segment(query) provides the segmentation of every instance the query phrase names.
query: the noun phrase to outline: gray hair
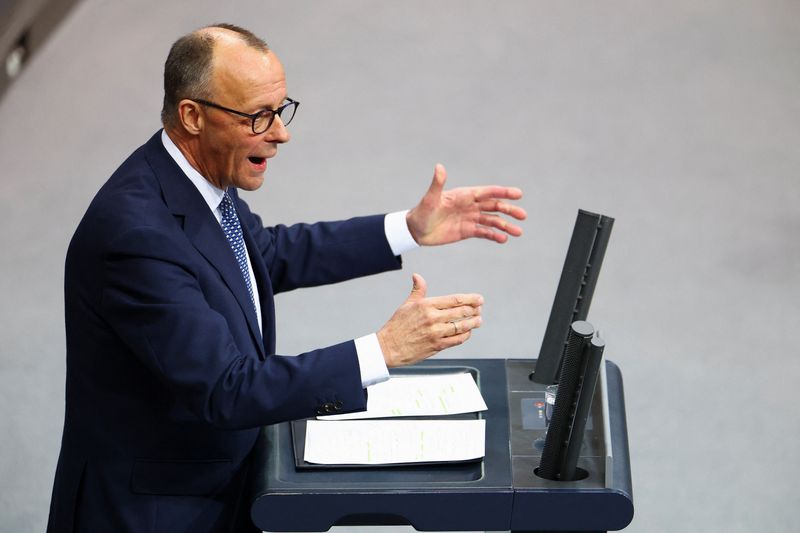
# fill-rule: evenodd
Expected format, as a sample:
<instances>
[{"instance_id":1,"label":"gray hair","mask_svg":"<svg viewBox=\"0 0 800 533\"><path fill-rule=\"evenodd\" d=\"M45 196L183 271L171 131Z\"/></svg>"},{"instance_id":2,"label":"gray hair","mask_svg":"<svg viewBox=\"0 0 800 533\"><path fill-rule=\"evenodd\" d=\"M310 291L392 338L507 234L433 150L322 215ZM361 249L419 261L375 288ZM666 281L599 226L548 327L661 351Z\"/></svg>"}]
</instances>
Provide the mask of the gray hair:
<instances>
[{"instance_id":1,"label":"gray hair","mask_svg":"<svg viewBox=\"0 0 800 533\"><path fill-rule=\"evenodd\" d=\"M161 116L162 122L167 128L175 127L178 122L177 108L180 101L185 98L210 99L213 51L216 39L211 29L223 29L236 33L248 46L265 53L269 51L268 44L249 31L234 24L220 23L204 27L180 38L172 45L164 66L164 98Z\"/></svg>"}]
</instances>

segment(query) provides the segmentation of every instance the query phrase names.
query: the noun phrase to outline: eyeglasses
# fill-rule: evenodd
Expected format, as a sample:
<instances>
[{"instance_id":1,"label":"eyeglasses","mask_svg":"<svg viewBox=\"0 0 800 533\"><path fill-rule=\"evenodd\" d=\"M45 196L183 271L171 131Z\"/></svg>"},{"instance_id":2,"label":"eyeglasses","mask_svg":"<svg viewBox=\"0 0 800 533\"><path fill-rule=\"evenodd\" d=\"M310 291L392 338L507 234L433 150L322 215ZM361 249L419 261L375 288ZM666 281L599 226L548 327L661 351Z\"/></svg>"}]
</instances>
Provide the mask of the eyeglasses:
<instances>
[{"instance_id":1,"label":"eyeglasses","mask_svg":"<svg viewBox=\"0 0 800 533\"><path fill-rule=\"evenodd\" d=\"M292 121L296 112L299 102L286 97L284 104L274 110L270 109L265 109L256 113L250 114L228 108L209 101L198 99L192 99L197 103L251 119L252 130L254 134L261 134L268 130L271 126L276 115L280 117L285 127Z\"/></svg>"}]
</instances>

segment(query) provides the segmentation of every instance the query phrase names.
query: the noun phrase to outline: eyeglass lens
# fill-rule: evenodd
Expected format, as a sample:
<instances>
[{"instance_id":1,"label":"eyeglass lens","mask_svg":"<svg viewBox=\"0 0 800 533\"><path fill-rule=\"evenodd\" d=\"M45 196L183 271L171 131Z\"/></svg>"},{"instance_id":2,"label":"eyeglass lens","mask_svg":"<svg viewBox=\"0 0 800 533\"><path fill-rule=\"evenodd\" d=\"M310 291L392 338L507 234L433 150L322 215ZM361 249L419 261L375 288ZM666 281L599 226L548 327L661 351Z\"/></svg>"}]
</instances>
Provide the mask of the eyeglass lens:
<instances>
[{"instance_id":1,"label":"eyeglass lens","mask_svg":"<svg viewBox=\"0 0 800 533\"><path fill-rule=\"evenodd\" d=\"M276 114L280 115L281 120L285 126L289 124L293 118L297 107L297 102L290 102L275 112L269 111L259 114L255 119L253 125L253 129L255 133L262 133L270 127Z\"/></svg>"}]
</instances>

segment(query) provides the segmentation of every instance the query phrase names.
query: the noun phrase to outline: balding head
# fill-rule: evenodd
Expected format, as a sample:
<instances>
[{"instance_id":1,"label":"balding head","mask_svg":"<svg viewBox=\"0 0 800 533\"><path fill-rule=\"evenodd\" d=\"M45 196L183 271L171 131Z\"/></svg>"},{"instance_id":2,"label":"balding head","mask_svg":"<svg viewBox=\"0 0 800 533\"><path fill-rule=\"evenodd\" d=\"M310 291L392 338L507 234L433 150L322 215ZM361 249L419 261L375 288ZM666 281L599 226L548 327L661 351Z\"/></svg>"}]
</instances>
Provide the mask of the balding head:
<instances>
[{"instance_id":1,"label":"balding head","mask_svg":"<svg viewBox=\"0 0 800 533\"><path fill-rule=\"evenodd\" d=\"M221 23L202 28L180 38L171 47L164 69L164 100L162 110L162 122L167 129L173 129L178 124L178 103L185 98L207 99L211 97L213 70L214 47L219 42L225 42L229 44L233 41L244 44L253 49L265 53L269 52L269 47L265 42L246 29L231 24Z\"/></svg>"},{"instance_id":2,"label":"balding head","mask_svg":"<svg viewBox=\"0 0 800 533\"><path fill-rule=\"evenodd\" d=\"M216 25L203 28L179 40L173 47L165 66L165 99L163 119L166 133L193 167L214 186L223 190L232 186L245 190L255 190L262 185L268 160L277 154L278 146L291 138L280 116L283 109L290 109L292 117L297 104L287 99L285 73L280 61L264 42L245 30L227 25Z\"/></svg>"}]
</instances>

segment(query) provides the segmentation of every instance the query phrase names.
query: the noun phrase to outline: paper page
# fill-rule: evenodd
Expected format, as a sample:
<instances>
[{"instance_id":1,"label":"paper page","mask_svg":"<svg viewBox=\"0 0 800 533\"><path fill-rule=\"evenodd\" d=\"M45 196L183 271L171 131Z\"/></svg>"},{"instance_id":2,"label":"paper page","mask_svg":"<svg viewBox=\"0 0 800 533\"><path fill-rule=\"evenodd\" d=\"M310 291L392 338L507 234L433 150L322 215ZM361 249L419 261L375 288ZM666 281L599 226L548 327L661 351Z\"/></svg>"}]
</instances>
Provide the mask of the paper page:
<instances>
[{"instance_id":1,"label":"paper page","mask_svg":"<svg viewBox=\"0 0 800 533\"><path fill-rule=\"evenodd\" d=\"M384 382L369 387L367 410L350 414L321 416L318 420L354 420L358 419L419 416L439 416L484 411L487 407L471 374L466 372L445 374L397 375Z\"/></svg>"},{"instance_id":2,"label":"paper page","mask_svg":"<svg viewBox=\"0 0 800 533\"><path fill-rule=\"evenodd\" d=\"M304 461L317 464L359 464L372 465L427 462L462 461L480 458L485 455L485 419L472 420L376 420L331 422L311 420L307 421Z\"/></svg>"}]
</instances>

